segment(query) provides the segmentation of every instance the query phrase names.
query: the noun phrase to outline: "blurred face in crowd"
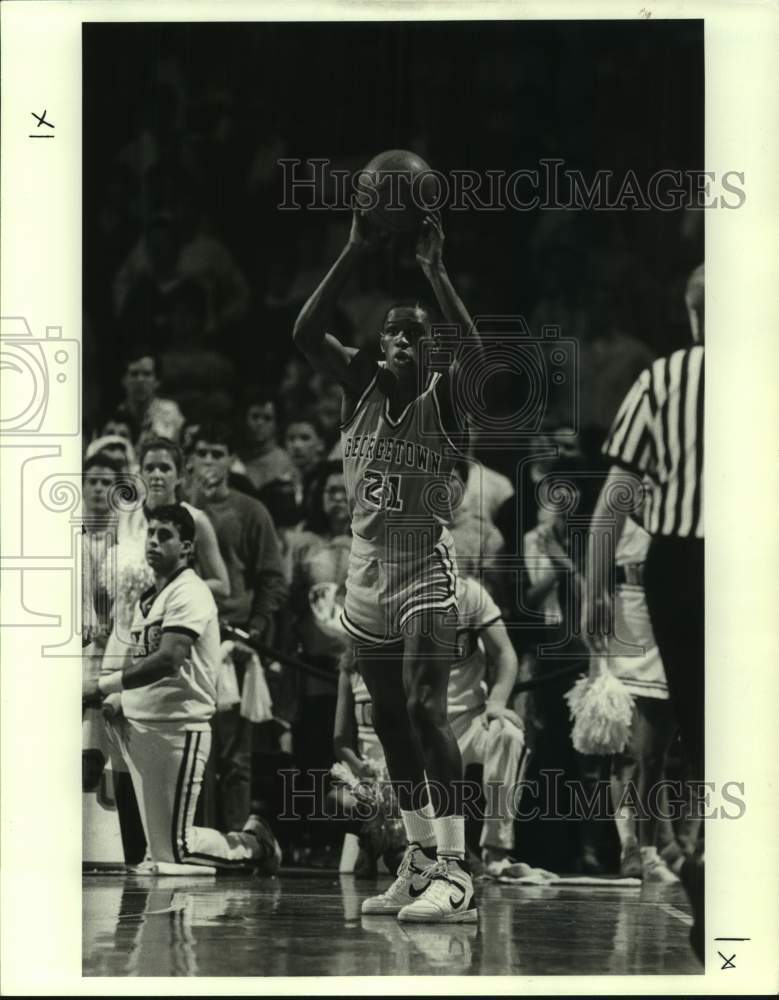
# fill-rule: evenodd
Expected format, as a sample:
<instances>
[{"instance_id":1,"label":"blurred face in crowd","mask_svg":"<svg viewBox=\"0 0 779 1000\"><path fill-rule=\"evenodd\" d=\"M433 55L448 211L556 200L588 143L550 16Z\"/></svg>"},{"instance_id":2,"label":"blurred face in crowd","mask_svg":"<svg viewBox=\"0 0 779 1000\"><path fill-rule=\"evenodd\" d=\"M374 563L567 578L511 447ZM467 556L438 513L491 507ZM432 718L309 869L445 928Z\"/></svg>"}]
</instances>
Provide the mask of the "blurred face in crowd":
<instances>
[{"instance_id":1,"label":"blurred face in crowd","mask_svg":"<svg viewBox=\"0 0 779 1000\"><path fill-rule=\"evenodd\" d=\"M316 412L319 420L326 432L334 431L339 427L341 419L341 390L336 386L331 386L326 389L316 405Z\"/></svg>"},{"instance_id":2,"label":"blurred face in crowd","mask_svg":"<svg viewBox=\"0 0 779 1000\"><path fill-rule=\"evenodd\" d=\"M279 390L280 395L286 398L294 395L304 384L306 376L310 371L303 363L296 358L292 358L287 364L284 370Z\"/></svg>"},{"instance_id":3,"label":"blurred face in crowd","mask_svg":"<svg viewBox=\"0 0 779 1000\"><path fill-rule=\"evenodd\" d=\"M128 456L126 449L120 445L116 444L104 446L101 450L107 454L120 464L124 472L129 470Z\"/></svg>"},{"instance_id":4,"label":"blurred face in crowd","mask_svg":"<svg viewBox=\"0 0 779 1000\"><path fill-rule=\"evenodd\" d=\"M191 451L201 426L197 423L188 423L183 426L180 437L180 444L183 451L188 456ZM187 469L191 471L191 461L189 457L187 459Z\"/></svg>"},{"instance_id":5,"label":"blurred face in crowd","mask_svg":"<svg viewBox=\"0 0 779 1000\"><path fill-rule=\"evenodd\" d=\"M349 515L346 492L343 474L330 474L327 479L324 486L322 501L322 508L329 521L330 527L333 534L342 534L346 532L349 524Z\"/></svg>"},{"instance_id":6,"label":"blurred face in crowd","mask_svg":"<svg viewBox=\"0 0 779 1000\"><path fill-rule=\"evenodd\" d=\"M195 443L190 459L190 467L206 499L213 497L219 491L223 491L226 486L229 473L232 462L232 455L227 445L198 439Z\"/></svg>"},{"instance_id":7,"label":"blurred face in crowd","mask_svg":"<svg viewBox=\"0 0 779 1000\"><path fill-rule=\"evenodd\" d=\"M108 467L92 466L84 476L83 491L84 508L87 515L105 515L109 513L109 492L116 478L114 471Z\"/></svg>"},{"instance_id":8,"label":"blurred face in crowd","mask_svg":"<svg viewBox=\"0 0 779 1000\"><path fill-rule=\"evenodd\" d=\"M323 451L323 442L313 425L306 421L292 422L286 431L285 446L287 451L295 465L302 470L306 470L321 458Z\"/></svg>"},{"instance_id":9,"label":"blurred face in crowd","mask_svg":"<svg viewBox=\"0 0 779 1000\"><path fill-rule=\"evenodd\" d=\"M277 425L275 407L272 402L251 404L248 408L246 414L246 425L251 440L260 445L275 441Z\"/></svg>"},{"instance_id":10,"label":"blurred face in crowd","mask_svg":"<svg viewBox=\"0 0 779 1000\"><path fill-rule=\"evenodd\" d=\"M101 432L101 436L118 436L123 438L129 442L133 441L132 433L129 424L124 421L111 419L107 421Z\"/></svg>"},{"instance_id":11,"label":"blurred face in crowd","mask_svg":"<svg viewBox=\"0 0 779 1000\"><path fill-rule=\"evenodd\" d=\"M176 502L176 488L181 481L180 475L177 469L172 455L164 449L152 449L144 456L141 473L147 492L147 504L150 508Z\"/></svg>"},{"instance_id":12,"label":"blurred face in crowd","mask_svg":"<svg viewBox=\"0 0 779 1000\"><path fill-rule=\"evenodd\" d=\"M580 457L582 453L578 440L571 428L558 428L552 434L552 442L557 447L559 457L566 458Z\"/></svg>"},{"instance_id":13,"label":"blurred face in crowd","mask_svg":"<svg viewBox=\"0 0 779 1000\"><path fill-rule=\"evenodd\" d=\"M128 400L133 403L140 405L149 403L154 397L158 387L158 382L155 369L155 363L153 357L144 357L131 361L127 366L124 381L124 385Z\"/></svg>"}]
</instances>

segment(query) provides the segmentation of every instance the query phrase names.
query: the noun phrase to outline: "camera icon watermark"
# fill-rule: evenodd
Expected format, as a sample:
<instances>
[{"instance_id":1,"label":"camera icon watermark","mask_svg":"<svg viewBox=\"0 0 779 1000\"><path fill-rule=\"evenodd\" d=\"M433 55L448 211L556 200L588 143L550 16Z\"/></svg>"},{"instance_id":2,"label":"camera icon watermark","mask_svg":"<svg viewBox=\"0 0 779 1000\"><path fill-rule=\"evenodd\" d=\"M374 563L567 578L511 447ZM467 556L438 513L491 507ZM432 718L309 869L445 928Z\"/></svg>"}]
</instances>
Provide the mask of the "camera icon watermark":
<instances>
[{"instance_id":1,"label":"camera icon watermark","mask_svg":"<svg viewBox=\"0 0 779 1000\"><path fill-rule=\"evenodd\" d=\"M3 317L0 321L0 435L76 436L81 430L80 349L77 340L62 338L62 327L47 326L43 340L34 336L26 319L22 317Z\"/></svg>"},{"instance_id":2,"label":"camera icon watermark","mask_svg":"<svg viewBox=\"0 0 779 1000\"><path fill-rule=\"evenodd\" d=\"M458 366L453 395L453 403L457 414L467 414L470 433L478 432L482 446L510 449L535 438L555 410L575 417L569 423L572 435L577 432L579 408L578 345L576 339L563 337L559 326L544 325L538 334L533 333L522 315L487 315L472 317L480 344L453 326L434 326L432 339L423 345L426 365L439 368L457 359ZM464 433L461 441L453 434L453 443L460 448L468 440Z\"/></svg>"}]
</instances>

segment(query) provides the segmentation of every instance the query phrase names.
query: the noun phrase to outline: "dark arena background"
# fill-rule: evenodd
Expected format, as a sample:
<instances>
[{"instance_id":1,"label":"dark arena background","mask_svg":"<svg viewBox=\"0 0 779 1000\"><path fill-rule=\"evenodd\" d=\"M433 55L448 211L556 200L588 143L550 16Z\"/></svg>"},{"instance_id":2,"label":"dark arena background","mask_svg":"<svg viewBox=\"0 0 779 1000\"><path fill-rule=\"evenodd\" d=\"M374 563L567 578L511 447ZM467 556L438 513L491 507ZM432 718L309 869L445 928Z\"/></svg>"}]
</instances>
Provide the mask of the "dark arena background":
<instances>
[{"instance_id":1,"label":"dark arena background","mask_svg":"<svg viewBox=\"0 0 779 1000\"><path fill-rule=\"evenodd\" d=\"M704 70L703 21L85 24L83 30L83 402L85 457L109 450L121 475L137 475L145 439L173 436L185 454L176 496L204 509L195 459L200 426L225 423L232 432L230 486L266 506L279 580L274 595L267 579L268 540L254 547L251 564L216 532L234 590L237 573L248 604L266 592L262 629L227 601L219 610L241 691L220 697L218 716L233 716L224 759L207 769L195 825L240 831L242 801L271 828L282 853L279 870L165 874L144 869L146 843L131 780L88 742L84 751L84 974L89 975L447 975L700 973L688 941L693 909L673 865L701 839L690 811L658 826L657 847L669 878L646 877L628 818L613 819L620 754L582 754L573 748L566 693L588 665L588 650L577 636L560 652L575 612L549 604L520 555L567 560L559 546L545 557L538 484L549 475L579 482L579 516L591 514L608 465L600 453L619 406L641 370L692 342L684 294L690 274L703 260ZM362 900L386 888L397 865L397 818L364 823L331 812L341 787L329 771L337 759L338 636L323 621L342 598L350 528L338 521L340 389L311 369L291 339L296 317L348 239L352 212L335 203L334 170L355 173L382 149L412 149L445 176L464 171L483 179L477 198L487 201L487 179L538 170L514 189L529 208L503 203L442 209L446 269L469 311L497 335L538 341L544 328L557 327L564 359L558 364L542 344L543 401L514 441L479 434L464 469L486 469L471 506L464 505L452 528L461 572L481 582L502 614L519 669L509 704L524 730L522 816L514 821L510 871L501 875L485 861L478 815L467 818L466 834L479 907L478 924L413 925L361 912ZM385 314L394 301L431 297L414 254L415 235L399 237L362 263L339 297L332 330L345 344L376 349ZM487 411L499 421L529 392L526 374L497 365L482 389ZM607 196L589 207L570 202L570 174L591 186L600 173ZM670 733L663 775L681 781L688 766L679 740ZM679 171L681 192L660 204L651 182L659 171ZM609 815L580 816L576 790L590 799L601 788ZM261 677L250 709L245 689L257 662ZM355 725L370 725L370 701L362 704ZM231 758L230 741L248 741ZM480 781L479 763L465 773Z\"/></svg>"}]
</instances>

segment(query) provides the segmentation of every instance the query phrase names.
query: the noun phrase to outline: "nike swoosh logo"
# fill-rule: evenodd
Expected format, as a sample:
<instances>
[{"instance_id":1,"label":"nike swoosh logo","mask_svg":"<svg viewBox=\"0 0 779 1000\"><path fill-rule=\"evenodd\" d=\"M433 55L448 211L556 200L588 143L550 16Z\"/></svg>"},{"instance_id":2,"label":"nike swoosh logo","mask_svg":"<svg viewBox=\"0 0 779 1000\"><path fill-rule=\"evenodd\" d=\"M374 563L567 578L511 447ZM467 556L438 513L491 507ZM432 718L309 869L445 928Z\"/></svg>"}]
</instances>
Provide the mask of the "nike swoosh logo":
<instances>
[{"instance_id":1,"label":"nike swoosh logo","mask_svg":"<svg viewBox=\"0 0 779 1000\"><path fill-rule=\"evenodd\" d=\"M452 897L450 895L449 901L452 906L455 910L459 909L463 904L466 897L466 893L463 889L462 897L457 901Z\"/></svg>"},{"instance_id":2,"label":"nike swoosh logo","mask_svg":"<svg viewBox=\"0 0 779 1000\"><path fill-rule=\"evenodd\" d=\"M425 892L429 885L426 885L422 888L418 890L414 889L413 884L410 884L408 889L409 895L413 898L417 898Z\"/></svg>"}]
</instances>

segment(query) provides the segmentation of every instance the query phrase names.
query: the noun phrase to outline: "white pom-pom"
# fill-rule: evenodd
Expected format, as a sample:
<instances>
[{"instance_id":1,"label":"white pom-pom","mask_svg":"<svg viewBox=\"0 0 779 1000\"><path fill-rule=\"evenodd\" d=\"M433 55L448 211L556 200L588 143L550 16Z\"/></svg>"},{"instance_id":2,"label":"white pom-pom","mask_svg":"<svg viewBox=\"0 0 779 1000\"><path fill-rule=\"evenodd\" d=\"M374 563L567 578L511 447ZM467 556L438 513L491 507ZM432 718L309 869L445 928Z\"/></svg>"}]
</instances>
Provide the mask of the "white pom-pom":
<instances>
[{"instance_id":1,"label":"white pom-pom","mask_svg":"<svg viewBox=\"0 0 779 1000\"><path fill-rule=\"evenodd\" d=\"M633 713L633 698L627 689L608 669L602 660L593 676L580 677L565 696L573 723L571 738L575 749L582 754L609 755L623 751L629 739Z\"/></svg>"},{"instance_id":2,"label":"white pom-pom","mask_svg":"<svg viewBox=\"0 0 779 1000\"><path fill-rule=\"evenodd\" d=\"M345 764L341 762L335 762L330 769L330 774L335 778L341 781L345 784L350 787L357 783L357 779L349 767Z\"/></svg>"}]
</instances>

